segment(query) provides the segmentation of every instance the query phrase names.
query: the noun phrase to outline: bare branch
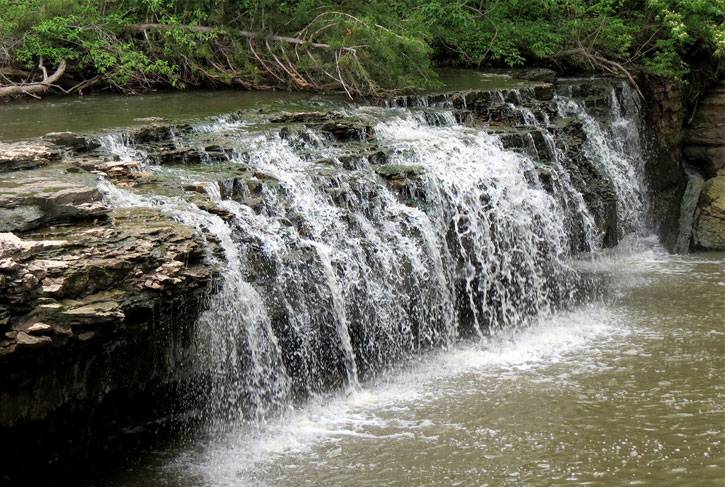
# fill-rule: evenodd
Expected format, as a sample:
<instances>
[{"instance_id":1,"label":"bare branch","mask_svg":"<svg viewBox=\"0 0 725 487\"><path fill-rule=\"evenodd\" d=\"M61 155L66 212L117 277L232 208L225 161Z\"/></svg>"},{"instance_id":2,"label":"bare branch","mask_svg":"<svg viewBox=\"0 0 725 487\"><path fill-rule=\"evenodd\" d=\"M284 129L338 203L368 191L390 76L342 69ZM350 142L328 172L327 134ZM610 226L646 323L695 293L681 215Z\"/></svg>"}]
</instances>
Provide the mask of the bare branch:
<instances>
[{"instance_id":1,"label":"bare branch","mask_svg":"<svg viewBox=\"0 0 725 487\"><path fill-rule=\"evenodd\" d=\"M15 95L28 95L36 97L46 93L53 83L59 80L64 73L66 68L66 61L63 59L57 69L52 75L48 76L46 71L44 69L44 77L43 81L35 83L27 83L0 87L0 97ZM40 65L42 68L42 60Z\"/></svg>"}]
</instances>

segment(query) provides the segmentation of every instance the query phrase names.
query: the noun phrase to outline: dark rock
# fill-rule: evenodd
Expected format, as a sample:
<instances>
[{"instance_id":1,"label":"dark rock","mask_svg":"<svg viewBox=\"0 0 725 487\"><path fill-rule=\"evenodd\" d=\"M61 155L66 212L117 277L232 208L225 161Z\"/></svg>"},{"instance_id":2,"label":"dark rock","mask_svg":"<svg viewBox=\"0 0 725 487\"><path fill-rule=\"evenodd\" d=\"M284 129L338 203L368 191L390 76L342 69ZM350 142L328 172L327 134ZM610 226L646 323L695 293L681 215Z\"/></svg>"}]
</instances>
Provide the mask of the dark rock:
<instances>
[{"instance_id":1,"label":"dark rock","mask_svg":"<svg viewBox=\"0 0 725 487\"><path fill-rule=\"evenodd\" d=\"M698 102L694 115L685 132L683 143L683 153L686 160L701 169L707 177L714 177L719 170L725 168L725 80L721 80L720 84L708 91L706 95Z\"/></svg>"},{"instance_id":2,"label":"dark rock","mask_svg":"<svg viewBox=\"0 0 725 487\"><path fill-rule=\"evenodd\" d=\"M537 85L534 89L534 93L537 100L543 101L547 101L552 100L555 93L554 84L543 84L541 85Z\"/></svg>"},{"instance_id":3,"label":"dark rock","mask_svg":"<svg viewBox=\"0 0 725 487\"><path fill-rule=\"evenodd\" d=\"M363 122L351 121L330 121L315 127L322 131L330 134L336 139L341 141L352 140L364 140L372 136L374 133L372 126Z\"/></svg>"},{"instance_id":4,"label":"dark rock","mask_svg":"<svg viewBox=\"0 0 725 487\"><path fill-rule=\"evenodd\" d=\"M679 232L680 207L687 180L684 169L682 148L681 144L684 136L683 124L687 114L683 101L682 86L668 79L659 77L645 77L639 82L647 102L646 119L647 130L650 135L648 156L645 162L648 181L652 194L652 216L658 227L657 232L660 236L665 247L671 250L675 246Z\"/></svg>"},{"instance_id":5,"label":"dark rock","mask_svg":"<svg viewBox=\"0 0 725 487\"><path fill-rule=\"evenodd\" d=\"M338 120L343 118L342 114L331 112L296 112L292 113L286 112L281 112L270 119L271 122L276 123L319 123L334 120Z\"/></svg>"},{"instance_id":6,"label":"dark rock","mask_svg":"<svg viewBox=\"0 0 725 487\"><path fill-rule=\"evenodd\" d=\"M376 173L385 178L391 180L412 180L417 178L424 173L424 169L420 166L387 165L385 165L376 169Z\"/></svg>"},{"instance_id":7,"label":"dark rock","mask_svg":"<svg viewBox=\"0 0 725 487\"><path fill-rule=\"evenodd\" d=\"M552 83L556 82L558 76L556 72L550 69L542 68L533 68L531 69L525 69L517 70L513 73L516 78L524 79L531 81L542 81L548 83Z\"/></svg>"},{"instance_id":8,"label":"dark rock","mask_svg":"<svg viewBox=\"0 0 725 487\"><path fill-rule=\"evenodd\" d=\"M192 129L191 125L187 124L181 124L179 125L164 125L144 127L135 131L130 134L134 143L139 144L145 144L165 142L171 142L178 136L188 134Z\"/></svg>"},{"instance_id":9,"label":"dark rock","mask_svg":"<svg viewBox=\"0 0 725 487\"><path fill-rule=\"evenodd\" d=\"M96 140L92 140L82 136L69 132L53 132L45 135L43 139L58 146L67 148L75 152L84 152L96 149L101 146Z\"/></svg>"}]
</instances>

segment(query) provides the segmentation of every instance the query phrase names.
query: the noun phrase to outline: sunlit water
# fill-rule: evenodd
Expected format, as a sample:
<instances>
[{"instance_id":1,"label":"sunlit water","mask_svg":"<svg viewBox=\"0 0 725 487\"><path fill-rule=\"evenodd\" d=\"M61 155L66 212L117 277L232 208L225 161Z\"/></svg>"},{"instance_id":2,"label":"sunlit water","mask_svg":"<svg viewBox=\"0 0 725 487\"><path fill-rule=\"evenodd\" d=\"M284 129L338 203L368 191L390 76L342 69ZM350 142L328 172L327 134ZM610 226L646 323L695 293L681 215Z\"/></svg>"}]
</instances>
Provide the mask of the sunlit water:
<instances>
[{"instance_id":1,"label":"sunlit water","mask_svg":"<svg viewBox=\"0 0 725 487\"><path fill-rule=\"evenodd\" d=\"M351 393L316 398L263 424L238 427L225 436L197 440L180 449L149 453L142 462L114 475L112 485L229 486L283 487L288 486L539 486L572 485L718 486L725 482L724 420L725 254L669 256L649 242L621 248L584 265L611 277L608 301L541 318L530 327L420 356L417 362L404 364Z\"/></svg>"}]
</instances>

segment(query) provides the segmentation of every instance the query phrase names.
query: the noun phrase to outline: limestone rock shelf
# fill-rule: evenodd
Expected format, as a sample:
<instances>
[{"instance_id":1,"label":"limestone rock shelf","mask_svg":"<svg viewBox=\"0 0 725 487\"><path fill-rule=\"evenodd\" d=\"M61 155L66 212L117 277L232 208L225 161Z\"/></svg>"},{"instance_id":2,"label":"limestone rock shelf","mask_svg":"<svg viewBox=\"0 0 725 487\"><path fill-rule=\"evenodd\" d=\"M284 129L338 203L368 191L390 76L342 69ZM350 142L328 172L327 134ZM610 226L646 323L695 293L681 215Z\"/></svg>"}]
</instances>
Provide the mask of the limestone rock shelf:
<instances>
[{"instance_id":1,"label":"limestone rock shelf","mask_svg":"<svg viewBox=\"0 0 725 487\"><path fill-rule=\"evenodd\" d=\"M170 380L178 358L170 352L191 323L214 273L204 262L205 248L195 230L151 209L112 209L102 202L95 175L57 157L53 160L37 154L61 154L62 148L35 143L2 148L0 159L13 161L14 171L6 171L0 184L0 339L0 375L4 380L0 393L0 429L42 419L65 407L82 408L102 401L105 394L115 390L140 390L153 380Z\"/></svg>"}]
</instances>

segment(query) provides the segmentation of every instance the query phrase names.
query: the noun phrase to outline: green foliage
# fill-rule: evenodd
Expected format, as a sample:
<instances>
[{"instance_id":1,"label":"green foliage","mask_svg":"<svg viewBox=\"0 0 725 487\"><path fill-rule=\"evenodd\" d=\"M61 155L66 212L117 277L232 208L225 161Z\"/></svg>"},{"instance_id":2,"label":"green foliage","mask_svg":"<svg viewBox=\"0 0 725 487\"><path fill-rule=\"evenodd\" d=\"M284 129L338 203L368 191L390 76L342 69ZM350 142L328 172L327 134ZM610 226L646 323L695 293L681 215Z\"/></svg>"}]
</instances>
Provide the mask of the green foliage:
<instances>
[{"instance_id":1,"label":"green foliage","mask_svg":"<svg viewBox=\"0 0 725 487\"><path fill-rule=\"evenodd\" d=\"M601 59L681 79L689 71L688 59L698 53L718 58L725 56L725 0L375 0L369 1L333 0L0 0L0 65L21 64L34 67L42 60L48 68L66 59L70 72L81 79L99 75L120 87L149 86L158 83L182 87L189 84L239 84L249 87L289 87L324 90L341 88L361 95L401 90L417 90L435 85L431 61L472 65L520 65L545 59L579 63L591 69L606 66ZM270 40L273 35L304 39L305 45ZM140 28L140 24L155 24L155 28ZM579 53L579 57L566 57L567 53Z\"/></svg>"},{"instance_id":2,"label":"green foliage","mask_svg":"<svg viewBox=\"0 0 725 487\"><path fill-rule=\"evenodd\" d=\"M577 49L627 65L642 67L649 71L681 79L688 69L686 58L695 49L721 58L725 53L725 0L518 0L486 2L441 0L425 1L408 0L405 7L429 29L439 51L446 50L452 53L461 61L468 64L501 63L513 66Z\"/></svg>"},{"instance_id":3,"label":"green foliage","mask_svg":"<svg viewBox=\"0 0 725 487\"><path fill-rule=\"evenodd\" d=\"M149 74L165 77L173 85L176 80L174 67L164 60L149 58L134 40L120 41L114 34L122 30L125 20L111 12L102 15L100 2L71 0L36 0L22 1L0 0L0 8L4 13L0 27L0 36L15 39L14 59L30 68L36 64L39 58L52 65L57 65L63 60L74 62L76 68L82 72L107 75L109 79L120 85L128 83L137 77Z\"/></svg>"}]
</instances>

